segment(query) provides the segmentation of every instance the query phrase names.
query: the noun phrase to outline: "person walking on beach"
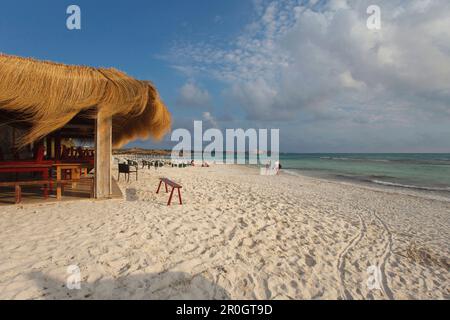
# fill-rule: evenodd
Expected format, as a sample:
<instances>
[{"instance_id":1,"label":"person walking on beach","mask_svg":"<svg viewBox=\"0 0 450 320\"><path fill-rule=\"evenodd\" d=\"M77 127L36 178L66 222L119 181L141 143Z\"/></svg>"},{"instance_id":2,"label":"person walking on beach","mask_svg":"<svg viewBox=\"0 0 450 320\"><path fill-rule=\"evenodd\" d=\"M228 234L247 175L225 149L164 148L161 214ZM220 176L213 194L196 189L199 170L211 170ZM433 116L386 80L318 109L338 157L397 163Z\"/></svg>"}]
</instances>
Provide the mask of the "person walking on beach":
<instances>
[{"instance_id":1,"label":"person walking on beach","mask_svg":"<svg viewBox=\"0 0 450 320\"><path fill-rule=\"evenodd\" d=\"M275 163L275 167L276 173L278 176L279 172L281 166L279 161L277 160Z\"/></svg>"}]
</instances>

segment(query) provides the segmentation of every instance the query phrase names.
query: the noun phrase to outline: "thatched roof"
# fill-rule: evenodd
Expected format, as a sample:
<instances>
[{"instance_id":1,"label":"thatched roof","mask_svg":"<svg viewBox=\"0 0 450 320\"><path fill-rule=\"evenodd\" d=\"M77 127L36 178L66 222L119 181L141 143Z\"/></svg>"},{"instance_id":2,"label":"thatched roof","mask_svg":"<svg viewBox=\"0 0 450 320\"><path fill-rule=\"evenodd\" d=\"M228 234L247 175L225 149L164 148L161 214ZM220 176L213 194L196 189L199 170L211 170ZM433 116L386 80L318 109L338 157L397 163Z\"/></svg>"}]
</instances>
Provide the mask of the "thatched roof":
<instances>
[{"instance_id":1,"label":"thatched roof","mask_svg":"<svg viewBox=\"0 0 450 320\"><path fill-rule=\"evenodd\" d=\"M152 83L145 81L139 81L115 69L108 69L79 66L72 66L50 62L0 54L0 113L18 115L20 120L29 124L29 129L19 143L24 144L35 141L64 126L76 116L81 113L90 117L95 117L95 108L101 109L113 116L113 145L119 147L134 139L151 137L159 139L170 129L171 119L170 114Z\"/></svg>"}]
</instances>

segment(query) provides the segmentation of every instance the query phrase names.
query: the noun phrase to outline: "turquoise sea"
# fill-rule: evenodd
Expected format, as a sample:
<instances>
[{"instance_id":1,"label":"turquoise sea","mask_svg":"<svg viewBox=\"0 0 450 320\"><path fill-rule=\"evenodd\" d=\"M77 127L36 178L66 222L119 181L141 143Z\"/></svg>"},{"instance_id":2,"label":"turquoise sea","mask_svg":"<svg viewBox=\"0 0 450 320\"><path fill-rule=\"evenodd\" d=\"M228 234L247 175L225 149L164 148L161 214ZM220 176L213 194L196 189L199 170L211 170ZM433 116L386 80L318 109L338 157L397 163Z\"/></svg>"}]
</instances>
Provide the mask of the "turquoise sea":
<instances>
[{"instance_id":1,"label":"turquoise sea","mask_svg":"<svg viewBox=\"0 0 450 320\"><path fill-rule=\"evenodd\" d=\"M300 173L306 175L334 179L344 180L402 188L414 189L428 191L433 191L450 195L450 154L394 154L390 153L380 154L330 154L324 153L322 154L280 154L280 161L284 170L289 173Z\"/></svg>"},{"instance_id":2,"label":"turquoise sea","mask_svg":"<svg viewBox=\"0 0 450 320\"><path fill-rule=\"evenodd\" d=\"M298 174L335 180L382 186L387 186L391 188L410 189L441 194L450 197L450 153L439 153L435 154L427 153L316 153L312 154L296 153L280 153L279 157L282 169L286 173L294 175ZM248 166L250 157L257 163L259 157L255 154L238 154L234 153L234 160L239 159ZM228 155L221 154L213 159L204 156L205 161L211 161L219 159L223 162ZM268 161L260 158L261 166Z\"/></svg>"}]
</instances>

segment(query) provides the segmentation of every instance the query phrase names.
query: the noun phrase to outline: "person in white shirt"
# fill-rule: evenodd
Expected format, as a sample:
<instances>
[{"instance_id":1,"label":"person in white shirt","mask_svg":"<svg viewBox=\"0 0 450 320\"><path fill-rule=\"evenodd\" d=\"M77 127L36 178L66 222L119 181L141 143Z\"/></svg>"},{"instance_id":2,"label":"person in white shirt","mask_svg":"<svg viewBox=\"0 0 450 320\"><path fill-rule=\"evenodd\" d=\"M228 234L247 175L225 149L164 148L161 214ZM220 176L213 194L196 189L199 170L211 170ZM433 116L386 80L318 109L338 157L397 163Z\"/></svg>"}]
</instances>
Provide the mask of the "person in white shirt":
<instances>
[{"instance_id":1,"label":"person in white shirt","mask_svg":"<svg viewBox=\"0 0 450 320\"><path fill-rule=\"evenodd\" d=\"M277 176L279 174L280 166L280 162L277 160L275 163L275 168Z\"/></svg>"}]
</instances>

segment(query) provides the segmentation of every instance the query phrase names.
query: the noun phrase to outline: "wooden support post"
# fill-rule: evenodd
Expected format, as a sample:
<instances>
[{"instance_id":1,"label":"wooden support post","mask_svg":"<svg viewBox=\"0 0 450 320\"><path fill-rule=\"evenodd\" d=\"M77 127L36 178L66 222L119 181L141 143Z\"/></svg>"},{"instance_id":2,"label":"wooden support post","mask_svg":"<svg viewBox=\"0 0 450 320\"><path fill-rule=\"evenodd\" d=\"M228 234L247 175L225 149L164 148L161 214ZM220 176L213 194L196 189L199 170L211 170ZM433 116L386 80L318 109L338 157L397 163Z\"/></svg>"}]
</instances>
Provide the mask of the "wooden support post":
<instances>
[{"instance_id":1,"label":"wooden support post","mask_svg":"<svg viewBox=\"0 0 450 320\"><path fill-rule=\"evenodd\" d=\"M95 148L95 197L99 199L104 198L108 198L112 195L111 168L112 146L112 118L100 110L97 114L96 125Z\"/></svg>"},{"instance_id":2,"label":"wooden support post","mask_svg":"<svg viewBox=\"0 0 450 320\"><path fill-rule=\"evenodd\" d=\"M21 202L21 189L20 185L16 184L15 187L15 204L17 204Z\"/></svg>"},{"instance_id":3,"label":"wooden support post","mask_svg":"<svg viewBox=\"0 0 450 320\"><path fill-rule=\"evenodd\" d=\"M56 159L56 155L55 140L54 136L51 136L50 139L50 150L47 152L50 152L50 159L56 160L54 159Z\"/></svg>"},{"instance_id":4,"label":"wooden support post","mask_svg":"<svg viewBox=\"0 0 450 320\"><path fill-rule=\"evenodd\" d=\"M181 206L182 204L181 192L180 188L177 188L178 192L179 202Z\"/></svg>"},{"instance_id":5,"label":"wooden support post","mask_svg":"<svg viewBox=\"0 0 450 320\"><path fill-rule=\"evenodd\" d=\"M158 188L156 192L158 194L160 190L160 188L162 184L162 180L161 179L158 187Z\"/></svg>"},{"instance_id":6,"label":"wooden support post","mask_svg":"<svg viewBox=\"0 0 450 320\"><path fill-rule=\"evenodd\" d=\"M174 191L175 188L173 186L172 188L169 199L167 205L170 206Z\"/></svg>"},{"instance_id":7,"label":"wooden support post","mask_svg":"<svg viewBox=\"0 0 450 320\"><path fill-rule=\"evenodd\" d=\"M61 180L62 180L61 168L60 167L56 167L56 196L57 200L61 200L62 196L62 183L58 182Z\"/></svg>"}]
</instances>

